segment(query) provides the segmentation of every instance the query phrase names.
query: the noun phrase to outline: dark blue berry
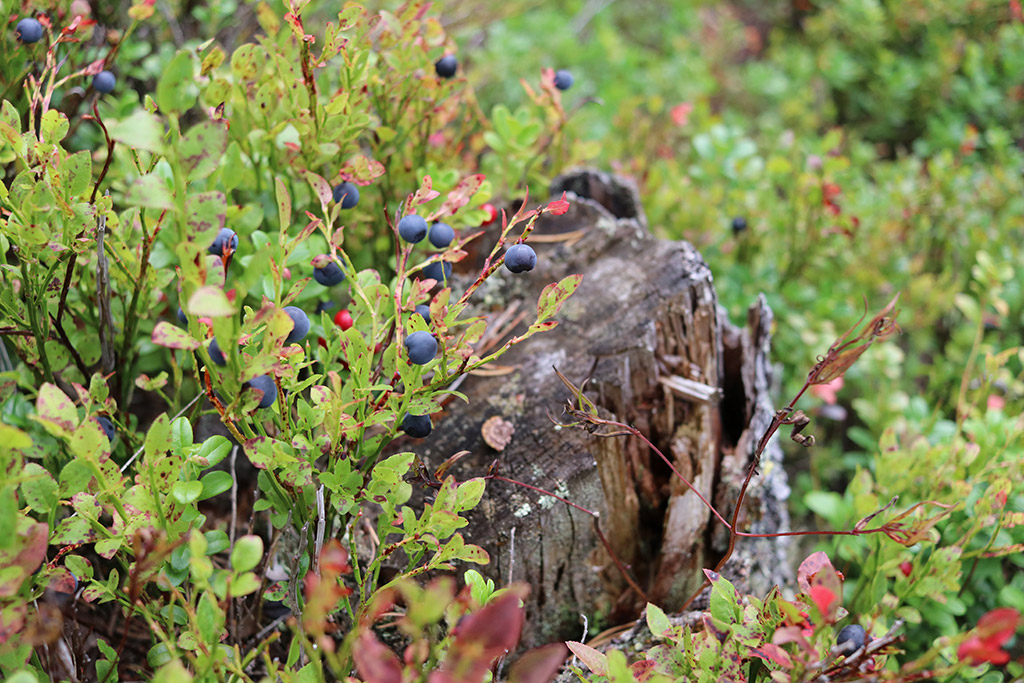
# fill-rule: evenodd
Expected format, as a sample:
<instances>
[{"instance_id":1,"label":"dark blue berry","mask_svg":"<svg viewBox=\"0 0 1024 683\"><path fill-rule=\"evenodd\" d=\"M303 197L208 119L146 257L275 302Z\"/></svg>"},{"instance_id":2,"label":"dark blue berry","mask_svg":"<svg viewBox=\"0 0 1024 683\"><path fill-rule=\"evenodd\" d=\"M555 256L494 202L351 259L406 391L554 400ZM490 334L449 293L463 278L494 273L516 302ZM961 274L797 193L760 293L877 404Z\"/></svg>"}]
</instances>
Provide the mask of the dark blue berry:
<instances>
[{"instance_id":1,"label":"dark blue berry","mask_svg":"<svg viewBox=\"0 0 1024 683\"><path fill-rule=\"evenodd\" d=\"M114 74L108 70L104 70L94 76L93 81L93 86L99 93L109 93L113 91L116 85L116 78Z\"/></svg>"},{"instance_id":2,"label":"dark blue berry","mask_svg":"<svg viewBox=\"0 0 1024 683\"><path fill-rule=\"evenodd\" d=\"M842 628L836 637L837 649L840 653L851 654L857 650L864 646L866 638L865 628L857 624L852 624Z\"/></svg>"},{"instance_id":3,"label":"dark blue berry","mask_svg":"<svg viewBox=\"0 0 1024 683\"><path fill-rule=\"evenodd\" d=\"M180 305L177 311L177 317L181 324L186 325L188 324L188 320L186 315Z\"/></svg>"},{"instance_id":4,"label":"dark blue berry","mask_svg":"<svg viewBox=\"0 0 1024 683\"><path fill-rule=\"evenodd\" d=\"M418 415L406 414L402 421L401 428L407 435L417 438L423 438L429 435L432 429L431 419L429 415Z\"/></svg>"},{"instance_id":5,"label":"dark blue berry","mask_svg":"<svg viewBox=\"0 0 1024 683\"><path fill-rule=\"evenodd\" d=\"M115 430L113 422L109 417L104 416L100 416L96 418L106 436L111 443L115 437Z\"/></svg>"},{"instance_id":6,"label":"dark blue berry","mask_svg":"<svg viewBox=\"0 0 1024 683\"><path fill-rule=\"evenodd\" d=\"M222 228L208 250L209 253L220 257L224 252L225 249L229 244L232 251L237 250L238 244L238 237L235 232L227 228Z\"/></svg>"},{"instance_id":7,"label":"dark blue berry","mask_svg":"<svg viewBox=\"0 0 1024 683\"><path fill-rule=\"evenodd\" d=\"M28 44L38 42L43 34L43 28L40 22L34 18L23 18L18 23L16 27L16 37L23 43Z\"/></svg>"},{"instance_id":8,"label":"dark blue berry","mask_svg":"<svg viewBox=\"0 0 1024 683\"><path fill-rule=\"evenodd\" d=\"M453 228L449 224L439 222L432 225L429 232L429 240L434 247L441 248L445 248L452 242L455 236Z\"/></svg>"},{"instance_id":9,"label":"dark blue berry","mask_svg":"<svg viewBox=\"0 0 1024 683\"><path fill-rule=\"evenodd\" d=\"M329 261L325 267L321 268L314 268L314 279L320 284L326 287L336 286L345 280L345 274L339 265L333 261Z\"/></svg>"},{"instance_id":10,"label":"dark blue berry","mask_svg":"<svg viewBox=\"0 0 1024 683\"><path fill-rule=\"evenodd\" d=\"M345 182L340 184L333 189L333 197L335 202L340 202L342 209L350 209L355 207L359 203L360 195L358 188L351 182Z\"/></svg>"},{"instance_id":11,"label":"dark blue berry","mask_svg":"<svg viewBox=\"0 0 1024 683\"><path fill-rule=\"evenodd\" d=\"M429 325L431 321L430 310L428 305L421 304L416 306L414 313L420 315L426 322Z\"/></svg>"},{"instance_id":12,"label":"dark blue berry","mask_svg":"<svg viewBox=\"0 0 1024 683\"><path fill-rule=\"evenodd\" d=\"M285 343L289 344L301 341L308 333L310 329L310 322L306 313L300 308L293 306L288 306L283 309L289 316L293 322L293 329L285 339Z\"/></svg>"},{"instance_id":13,"label":"dark blue berry","mask_svg":"<svg viewBox=\"0 0 1024 683\"><path fill-rule=\"evenodd\" d=\"M409 362L416 365L424 365L430 362L435 357L438 345L436 339L433 335L426 331L421 331L412 332L405 340L404 344L408 354Z\"/></svg>"},{"instance_id":14,"label":"dark blue berry","mask_svg":"<svg viewBox=\"0 0 1024 683\"><path fill-rule=\"evenodd\" d=\"M269 375L261 375L247 382L245 386L258 390L263 392L263 396L258 405L259 408L268 408L272 406L277 397L277 389L273 378Z\"/></svg>"},{"instance_id":15,"label":"dark blue berry","mask_svg":"<svg viewBox=\"0 0 1024 683\"><path fill-rule=\"evenodd\" d=\"M525 244L515 244L506 250L504 263L507 269L513 273L519 273L531 270L536 266L537 258L535 251L529 246Z\"/></svg>"},{"instance_id":16,"label":"dark blue berry","mask_svg":"<svg viewBox=\"0 0 1024 683\"><path fill-rule=\"evenodd\" d=\"M748 226L747 221L744 217L736 217L732 219L731 227L734 234L738 234L746 231Z\"/></svg>"},{"instance_id":17,"label":"dark blue berry","mask_svg":"<svg viewBox=\"0 0 1024 683\"><path fill-rule=\"evenodd\" d=\"M435 280L443 284L450 280L452 272L452 264L444 261L436 261L426 265L422 271L423 277Z\"/></svg>"},{"instance_id":18,"label":"dark blue berry","mask_svg":"<svg viewBox=\"0 0 1024 683\"><path fill-rule=\"evenodd\" d=\"M336 305L334 301L328 300L323 301L319 301L316 306L315 311L318 314L333 309Z\"/></svg>"},{"instance_id":19,"label":"dark blue berry","mask_svg":"<svg viewBox=\"0 0 1024 683\"><path fill-rule=\"evenodd\" d=\"M454 55L448 55L444 56L435 63L435 68L437 75L443 78L452 78L456 73L458 64L457 59Z\"/></svg>"},{"instance_id":20,"label":"dark blue berry","mask_svg":"<svg viewBox=\"0 0 1024 683\"><path fill-rule=\"evenodd\" d=\"M226 365L226 359L215 337L211 340L208 351L211 358L215 365L222 366Z\"/></svg>"},{"instance_id":21,"label":"dark blue berry","mask_svg":"<svg viewBox=\"0 0 1024 683\"><path fill-rule=\"evenodd\" d=\"M572 87L574 83L574 76L567 70L557 70L554 77L554 84L557 89L564 91Z\"/></svg>"},{"instance_id":22,"label":"dark blue berry","mask_svg":"<svg viewBox=\"0 0 1024 683\"><path fill-rule=\"evenodd\" d=\"M419 215L411 214L404 217L399 221L398 230L400 237L407 242L414 244L422 241L427 234L428 228L426 221Z\"/></svg>"}]
</instances>

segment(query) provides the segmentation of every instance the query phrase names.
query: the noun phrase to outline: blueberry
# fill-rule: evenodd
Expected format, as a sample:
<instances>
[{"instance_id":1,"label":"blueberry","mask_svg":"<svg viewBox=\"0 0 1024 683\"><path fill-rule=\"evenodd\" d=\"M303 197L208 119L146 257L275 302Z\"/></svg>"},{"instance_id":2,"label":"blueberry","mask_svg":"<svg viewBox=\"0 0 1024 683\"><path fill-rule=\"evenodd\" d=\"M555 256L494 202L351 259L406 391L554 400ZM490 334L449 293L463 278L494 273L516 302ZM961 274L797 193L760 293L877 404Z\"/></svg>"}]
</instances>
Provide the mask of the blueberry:
<instances>
[{"instance_id":1,"label":"blueberry","mask_svg":"<svg viewBox=\"0 0 1024 683\"><path fill-rule=\"evenodd\" d=\"M407 435L417 438L423 438L429 435L432 429L431 419L429 415L418 415L406 414L402 421L401 428Z\"/></svg>"},{"instance_id":2,"label":"blueberry","mask_svg":"<svg viewBox=\"0 0 1024 683\"><path fill-rule=\"evenodd\" d=\"M96 417L109 442L113 442L115 435L115 430L113 422L109 417L104 416Z\"/></svg>"},{"instance_id":3,"label":"blueberry","mask_svg":"<svg viewBox=\"0 0 1024 683\"><path fill-rule=\"evenodd\" d=\"M355 207L358 203L360 199L360 194L358 189L352 182L344 182L333 188L333 197L335 202L340 202L342 209L350 209Z\"/></svg>"},{"instance_id":4,"label":"blueberry","mask_svg":"<svg viewBox=\"0 0 1024 683\"><path fill-rule=\"evenodd\" d=\"M442 283L446 283L451 278L452 270L452 264L445 261L436 261L426 265L422 271L423 277L435 280Z\"/></svg>"},{"instance_id":5,"label":"blueberry","mask_svg":"<svg viewBox=\"0 0 1024 683\"><path fill-rule=\"evenodd\" d=\"M314 279L320 284L326 287L331 287L339 284L345 280L345 274L339 265L333 261L329 261L325 267L321 268L314 268Z\"/></svg>"},{"instance_id":6,"label":"blueberry","mask_svg":"<svg viewBox=\"0 0 1024 683\"><path fill-rule=\"evenodd\" d=\"M181 324L186 325L188 324L188 320L186 315L180 305L177 311L177 317Z\"/></svg>"},{"instance_id":7,"label":"blueberry","mask_svg":"<svg viewBox=\"0 0 1024 683\"><path fill-rule=\"evenodd\" d=\"M445 248L452 242L455 236L453 228L449 224L437 222L432 225L429 232L429 240L434 247L441 248Z\"/></svg>"},{"instance_id":8,"label":"blueberry","mask_svg":"<svg viewBox=\"0 0 1024 683\"><path fill-rule=\"evenodd\" d=\"M849 655L864 646L866 638L865 628L857 624L851 624L841 629L836 638L836 649L841 653Z\"/></svg>"},{"instance_id":9,"label":"blueberry","mask_svg":"<svg viewBox=\"0 0 1024 683\"><path fill-rule=\"evenodd\" d=\"M333 309L336 305L334 301L328 300L323 301L319 301L316 306L315 311L318 314L328 310Z\"/></svg>"},{"instance_id":10,"label":"blueberry","mask_svg":"<svg viewBox=\"0 0 1024 683\"><path fill-rule=\"evenodd\" d=\"M399 221L398 230L400 237L407 242L414 244L422 241L427 234L428 228L426 221L419 215L411 214L404 217Z\"/></svg>"},{"instance_id":11,"label":"blueberry","mask_svg":"<svg viewBox=\"0 0 1024 683\"><path fill-rule=\"evenodd\" d=\"M113 91L116 85L116 78L113 73L107 70L104 70L94 76L93 81L93 86L95 90L101 93L109 93Z\"/></svg>"},{"instance_id":12,"label":"blueberry","mask_svg":"<svg viewBox=\"0 0 1024 683\"><path fill-rule=\"evenodd\" d=\"M572 87L574 83L574 76L567 70L557 70L554 77L554 84L557 89L564 91Z\"/></svg>"},{"instance_id":13,"label":"blueberry","mask_svg":"<svg viewBox=\"0 0 1024 683\"><path fill-rule=\"evenodd\" d=\"M435 337L428 332L420 330L412 333L405 340L404 344L408 354L409 362L416 365L424 365L430 362L435 357L438 345Z\"/></svg>"},{"instance_id":14,"label":"blueberry","mask_svg":"<svg viewBox=\"0 0 1024 683\"><path fill-rule=\"evenodd\" d=\"M43 28L40 22L34 18L24 18L19 21L16 27L16 37L23 43L28 44L38 42L43 34Z\"/></svg>"},{"instance_id":15,"label":"blueberry","mask_svg":"<svg viewBox=\"0 0 1024 683\"><path fill-rule=\"evenodd\" d=\"M303 339L308 333L310 329L310 322L308 317L303 310L294 306L288 306L283 309L293 321L293 329L285 339L285 343L289 344L297 342Z\"/></svg>"},{"instance_id":16,"label":"blueberry","mask_svg":"<svg viewBox=\"0 0 1024 683\"><path fill-rule=\"evenodd\" d=\"M238 237L235 232L227 228L222 228L208 250L210 254L219 256L223 254L226 247L230 246L231 251L237 250L238 244Z\"/></svg>"},{"instance_id":17,"label":"blueberry","mask_svg":"<svg viewBox=\"0 0 1024 683\"><path fill-rule=\"evenodd\" d=\"M254 378L245 384L245 386L262 391L263 395L258 406L260 408L268 408L272 406L277 397L277 389L273 378L269 375L262 375Z\"/></svg>"},{"instance_id":18,"label":"blueberry","mask_svg":"<svg viewBox=\"0 0 1024 683\"><path fill-rule=\"evenodd\" d=\"M414 313L420 315L426 322L429 325L431 321L430 310L429 306L421 304L416 306Z\"/></svg>"},{"instance_id":19,"label":"blueberry","mask_svg":"<svg viewBox=\"0 0 1024 683\"><path fill-rule=\"evenodd\" d=\"M456 72L458 64L456 57L450 54L444 56L435 63L435 68L437 75L443 78L452 78Z\"/></svg>"},{"instance_id":20,"label":"blueberry","mask_svg":"<svg viewBox=\"0 0 1024 683\"><path fill-rule=\"evenodd\" d=\"M532 270L536 266L537 257L535 251L529 246L525 244L515 244L508 248L505 254L505 258L504 263L507 269L513 273L519 273Z\"/></svg>"},{"instance_id":21,"label":"blueberry","mask_svg":"<svg viewBox=\"0 0 1024 683\"><path fill-rule=\"evenodd\" d=\"M744 217L735 217L732 221L731 226L733 233L737 235L742 232L746 231L748 226L747 221Z\"/></svg>"},{"instance_id":22,"label":"blueberry","mask_svg":"<svg viewBox=\"0 0 1024 683\"><path fill-rule=\"evenodd\" d=\"M210 356L215 365L222 366L226 365L226 359L215 337L211 341L208 350Z\"/></svg>"}]
</instances>

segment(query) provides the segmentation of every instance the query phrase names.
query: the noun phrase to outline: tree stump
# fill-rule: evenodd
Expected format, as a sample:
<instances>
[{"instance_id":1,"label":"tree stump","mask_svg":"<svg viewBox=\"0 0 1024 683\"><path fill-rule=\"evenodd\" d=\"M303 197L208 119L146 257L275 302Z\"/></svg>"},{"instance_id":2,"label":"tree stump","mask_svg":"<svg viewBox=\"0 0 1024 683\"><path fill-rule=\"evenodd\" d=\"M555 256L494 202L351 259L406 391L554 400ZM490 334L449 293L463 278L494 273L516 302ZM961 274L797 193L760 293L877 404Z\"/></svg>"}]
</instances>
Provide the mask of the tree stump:
<instances>
[{"instance_id":1,"label":"tree stump","mask_svg":"<svg viewBox=\"0 0 1024 683\"><path fill-rule=\"evenodd\" d=\"M570 393L553 372L555 367L577 385L587 378L586 393L604 415L638 427L727 519L758 440L771 420L769 344L772 313L762 298L751 305L745 327L735 328L718 305L711 272L692 244L655 239L649 232L635 189L623 180L593 171L578 171L556 179L551 196L566 192L572 208L565 215L540 219L530 241L539 255L538 266L529 274L513 275L502 269L479 292L474 301L481 313L491 312L495 325L525 311L525 319L507 333L520 334L532 320L542 287L573 273L584 273L582 284L558 315L559 327L520 343L498 361L509 374L469 377L459 388L470 402L452 401L428 440L407 445L432 469L463 448L472 452L451 471L460 479L482 474L496 458L502 475L544 489L600 514L599 522L613 549L652 600L671 612L703 582L702 568L714 566L724 553L729 535L701 502L642 441L630 436L602 438L554 423ZM582 636L582 613L602 627L636 618L644 600L628 586L596 535L591 517L546 495L493 480L463 535L491 552L491 563L480 570L499 585L518 580L531 584L523 646ZM770 532L788 529L787 486L779 449L773 441L750 488L740 518L743 529ZM762 593L785 578L787 544L779 539L742 539L723 573L741 589ZM481 433L484 421L497 415L514 429L510 443L500 452L487 445ZM466 273L481 264L472 257L460 265Z\"/></svg>"}]
</instances>

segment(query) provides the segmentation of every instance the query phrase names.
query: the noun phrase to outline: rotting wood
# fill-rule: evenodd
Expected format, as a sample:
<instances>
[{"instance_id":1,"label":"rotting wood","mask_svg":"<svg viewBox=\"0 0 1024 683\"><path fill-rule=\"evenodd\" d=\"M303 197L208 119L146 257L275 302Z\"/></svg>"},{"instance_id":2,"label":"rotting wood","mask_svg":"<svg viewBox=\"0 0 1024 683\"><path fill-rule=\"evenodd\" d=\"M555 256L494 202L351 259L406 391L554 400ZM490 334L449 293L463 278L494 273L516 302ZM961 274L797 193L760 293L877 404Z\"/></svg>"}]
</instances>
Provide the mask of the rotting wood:
<instances>
[{"instance_id":1,"label":"rotting wood","mask_svg":"<svg viewBox=\"0 0 1024 683\"><path fill-rule=\"evenodd\" d=\"M617 554L656 601L671 612L702 579L701 568L715 565L727 545L727 534L697 499L642 442L629 437L603 439L552 424L569 393L553 373L554 366L577 384L588 377L587 393L603 413L641 429L727 516L756 443L771 419L769 344L771 312L762 299L752 304L745 328L731 325L718 305L709 268L690 243L659 240L650 234L635 190L625 181L593 171L577 171L554 181L552 195L567 191L572 207L566 215L539 220L533 242L540 261L530 274L512 275L502 269L478 291L475 306L498 317L511 304L531 312L542 287L571 273L584 273L583 283L559 314L559 327L512 349L499 363L516 371L468 378L459 386L470 402L451 401L429 439L395 445L413 450L432 468L463 448L471 452L451 473L461 479L483 474L496 458L502 475L547 489L601 514L601 526ZM640 606L593 533L591 518L549 498L502 482L492 482L464 535L489 550L492 563L480 570L502 584L512 580L531 583L524 645L580 636L580 613L611 623L636 617ZM789 528L785 504L788 492L779 449L770 444L740 520L745 529L769 532ZM740 588L762 593L784 579L787 542L774 539L744 539L724 571ZM484 421L497 415L514 427L512 439L500 453L486 444L480 432ZM481 263L470 259L456 267L468 276ZM528 315L516 332L531 323Z\"/></svg>"}]
</instances>

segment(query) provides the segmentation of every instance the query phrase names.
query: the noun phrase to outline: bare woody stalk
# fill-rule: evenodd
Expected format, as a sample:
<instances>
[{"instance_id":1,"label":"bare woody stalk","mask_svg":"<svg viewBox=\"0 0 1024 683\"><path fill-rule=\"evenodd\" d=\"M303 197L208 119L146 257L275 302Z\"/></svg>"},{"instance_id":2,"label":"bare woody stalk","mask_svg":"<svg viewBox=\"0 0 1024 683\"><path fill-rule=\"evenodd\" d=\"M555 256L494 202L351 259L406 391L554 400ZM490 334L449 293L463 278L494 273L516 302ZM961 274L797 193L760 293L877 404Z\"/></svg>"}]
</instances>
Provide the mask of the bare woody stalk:
<instances>
[{"instance_id":1,"label":"bare woody stalk","mask_svg":"<svg viewBox=\"0 0 1024 683\"><path fill-rule=\"evenodd\" d=\"M606 438L628 435L641 439L701 501L729 531L729 547L715 567L716 573L729 561L739 537L756 537L765 538L812 535L862 535L872 533L883 533L899 543L907 545L915 542L944 515L950 506L931 501L920 502L881 526L866 528L871 519L895 504L895 498L884 507L861 520L851 530L835 531L804 531L757 534L738 531L739 518L745 496L767 444L782 425L793 425L791 439L806 447L814 445L814 437L800 433L811 422L803 412L795 409L795 405L811 386L825 384L843 375L874 342L883 340L900 330L895 322L897 295L861 329L864 316L835 342L809 372L805 384L787 406L776 411L772 421L759 441L748 468L730 519L726 519L678 470L670 459L636 428L624 423L599 417L596 405L583 394L584 383L578 388L556 369L556 374L573 394L562 410L574 419L570 423L555 422L565 427L577 427L597 436ZM937 515L910 527L902 521L923 505L935 505L945 509ZM681 609L686 609L711 583L705 580L702 586L689 597Z\"/></svg>"}]
</instances>

